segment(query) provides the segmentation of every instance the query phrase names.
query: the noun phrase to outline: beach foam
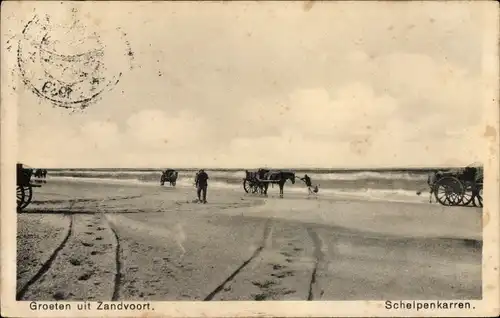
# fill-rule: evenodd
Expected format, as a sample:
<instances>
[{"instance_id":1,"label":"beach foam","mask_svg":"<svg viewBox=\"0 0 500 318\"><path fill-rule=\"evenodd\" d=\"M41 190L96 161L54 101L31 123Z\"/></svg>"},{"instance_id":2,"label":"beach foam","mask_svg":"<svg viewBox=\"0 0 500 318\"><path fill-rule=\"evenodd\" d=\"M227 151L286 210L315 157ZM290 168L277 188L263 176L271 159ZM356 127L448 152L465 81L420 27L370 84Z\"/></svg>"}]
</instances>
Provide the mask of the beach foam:
<instances>
[{"instance_id":1,"label":"beach foam","mask_svg":"<svg viewBox=\"0 0 500 318\"><path fill-rule=\"evenodd\" d=\"M316 184L320 185L319 196L330 196L361 199L403 202L425 202L429 199L427 195L417 196L416 191L426 187L426 174L399 173L356 172L354 173L308 173ZM60 170L58 171L49 171L47 180L74 182L83 182L105 184L117 184L137 186L159 187L160 171L127 171L119 170L115 171L89 170ZM210 178L209 187L216 189L224 189L243 192L242 181L243 183L244 172L224 171L208 171ZM195 171L180 171L176 186L182 188L193 187ZM297 180L293 186L289 181L285 186L285 193L308 193L303 181ZM269 186L269 193L278 192L278 185ZM302 176L302 172L297 172L297 176ZM172 187L167 183L164 187Z\"/></svg>"}]
</instances>

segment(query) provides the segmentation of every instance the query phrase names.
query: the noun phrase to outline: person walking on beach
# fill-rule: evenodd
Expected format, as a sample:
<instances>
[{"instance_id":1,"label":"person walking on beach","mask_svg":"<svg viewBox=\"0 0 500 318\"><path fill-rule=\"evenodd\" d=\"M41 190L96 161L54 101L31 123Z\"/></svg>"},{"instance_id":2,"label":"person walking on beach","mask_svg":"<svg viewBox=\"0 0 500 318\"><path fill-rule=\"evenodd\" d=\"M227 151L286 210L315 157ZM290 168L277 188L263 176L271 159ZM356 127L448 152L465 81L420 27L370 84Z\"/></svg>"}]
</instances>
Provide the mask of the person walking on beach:
<instances>
[{"instance_id":1,"label":"person walking on beach","mask_svg":"<svg viewBox=\"0 0 500 318\"><path fill-rule=\"evenodd\" d=\"M205 204L207 203L206 199L208 183L209 176L207 174L203 169L201 169L196 176L195 180L195 184L197 188L197 192L198 200L199 202L203 202Z\"/></svg>"},{"instance_id":2,"label":"person walking on beach","mask_svg":"<svg viewBox=\"0 0 500 318\"><path fill-rule=\"evenodd\" d=\"M433 170L431 174L429 174L427 182L430 189L429 191L430 193L429 199L429 203L432 203L432 197L434 193L434 185L437 180L441 177L441 171L437 170Z\"/></svg>"}]
</instances>

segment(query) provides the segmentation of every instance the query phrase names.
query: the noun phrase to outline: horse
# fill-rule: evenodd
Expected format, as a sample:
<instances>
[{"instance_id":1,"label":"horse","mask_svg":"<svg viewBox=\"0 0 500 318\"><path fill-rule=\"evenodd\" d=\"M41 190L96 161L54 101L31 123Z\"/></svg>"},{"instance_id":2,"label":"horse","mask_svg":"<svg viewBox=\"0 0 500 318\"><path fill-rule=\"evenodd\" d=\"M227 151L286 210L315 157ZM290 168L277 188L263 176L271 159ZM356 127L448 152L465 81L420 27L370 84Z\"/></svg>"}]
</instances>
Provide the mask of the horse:
<instances>
[{"instance_id":1,"label":"horse","mask_svg":"<svg viewBox=\"0 0 500 318\"><path fill-rule=\"evenodd\" d=\"M428 174L427 183L429 187L429 203L432 203L432 198L435 190L434 188L436 181L440 179L442 175L443 174L439 171L434 171Z\"/></svg>"},{"instance_id":2,"label":"horse","mask_svg":"<svg viewBox=\"0 0 500 318\"><path fill-rule=\"evenodd\" d=\"M429 203L432 203L432 196L434 192L435 189L434 188L435 183L440 177L440 172L439 172L436 170L435 170L428 174L427 180L427 184L429 188L429 192L430 194L429 199ZM416 193L419 197L421 195L424 190L425 192L425 188L422 189L417 191Z\"/></svg>"},{"instance_id":3,"label":"horse","mask_svg":"<svg viewBox=\"0 0 500 318\"><path fill-rule=\"evenodd\" d=\"M263 194L267 196L268 187L270 183L273 184L278 184L280 189L280 197L283 198L283 191L284 185L289 179L295 185L295 173L288 171L272 171L266 170L268 171L262 171L263 175L263 178L259 178L264 181L262 182L263 186Z\"/></svg>"},{"instance_id":4,"label":"horse","mask_svg":"<svg viewBox=\"0 0 500 318\"><path fill-rule=\"evenodd\" d=\"M255 176L253 179L255 183L257 188L258 188L261 195L267 194L266 184L267 185L269 184L266 182L261 181L266 179L266 174L270 172L272 170L260 168L257 172L252 172Z\"/></svg>"},{"instance_id":5,"label":"horse","mask_svg":"<svg viewBox=\"0 0 500 318\"><path fill-rule=\"evenodd\" d=\"M479 203L482 204L482 197L480 194L480 190L479 183L482 188L483 180L483 170L473 166L469 166L464 168L459 178L460 180L465 182L469 186L472 193L471 196L471 201L473 204L473 206L477 206L476 199L478 199Z\"/></svg>"},{"instance_id":6,"label":"horse","mask_svg":"<svg viewBox=\"0 0 500 318\"><path fill-rule=\"evenodd\" d=\"M43 176L43 170L41 169L36 169L33 174L34 177L37 178L42 178Z\"/></svg>"}]
</instances>

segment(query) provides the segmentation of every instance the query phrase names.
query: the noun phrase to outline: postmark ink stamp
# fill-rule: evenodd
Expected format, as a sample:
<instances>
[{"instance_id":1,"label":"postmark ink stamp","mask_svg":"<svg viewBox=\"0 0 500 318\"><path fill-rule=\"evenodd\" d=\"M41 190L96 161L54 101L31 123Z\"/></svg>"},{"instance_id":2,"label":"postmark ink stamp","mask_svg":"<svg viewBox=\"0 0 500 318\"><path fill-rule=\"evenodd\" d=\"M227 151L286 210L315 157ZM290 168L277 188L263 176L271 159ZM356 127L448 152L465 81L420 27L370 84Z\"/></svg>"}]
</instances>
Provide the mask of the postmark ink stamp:
<instances>
[{"instance_id":1,"label":"postmark ink stamp","mask_svg":"<svg viewBox=\"0 0 500 318\"><path fill-rule=\"evenodd\" d=\"M123 73L117 65L116 60L116 50L110 49L103 40L103 36L98 31L94 31L87 25L75 18L69 23L61 23L53 19L48 14L43 17L36 16L25 25L18 43L17 58L17 66L23 82L30 91L40 98L60 107L74 109L83 109L96 102L104 92L109 91L118 84ZM130 47L122 54L130 57ZM120 67L126 69L125 64Z\"/></svg>"}]
</instances>

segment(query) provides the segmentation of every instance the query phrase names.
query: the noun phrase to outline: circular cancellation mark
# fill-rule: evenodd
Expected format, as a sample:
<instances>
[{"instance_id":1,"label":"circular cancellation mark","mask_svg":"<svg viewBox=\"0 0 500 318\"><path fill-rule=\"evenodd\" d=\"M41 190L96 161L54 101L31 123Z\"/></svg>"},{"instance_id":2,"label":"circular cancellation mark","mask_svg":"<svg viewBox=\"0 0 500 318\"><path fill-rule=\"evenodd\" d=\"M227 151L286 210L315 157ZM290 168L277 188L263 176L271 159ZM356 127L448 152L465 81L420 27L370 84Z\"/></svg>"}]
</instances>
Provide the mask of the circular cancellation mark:
<instances>
[{"instance_id":1,"label":"circular cancellation mark","mask_svg":"<svg viewBox=\"0 0 500 318\"><path fill-rule=\"evenodd\" d=\"M130 48L126 48L118 32L105 32L105 35L113 35L107 42L111 41L111 45L107 47L104 43L102 33L92 32L89 27L76 20L69 25L56 24L48 15L43 19L36 16L25 25L18 46L17 63L23 81L28 88L39 97L48 101L55 105L66 108L83 109L98 99L104 92L112 89L120 80L122 73L117 67L121 57L128 57L132 56Z\"/></svg>"}]
</instances>

